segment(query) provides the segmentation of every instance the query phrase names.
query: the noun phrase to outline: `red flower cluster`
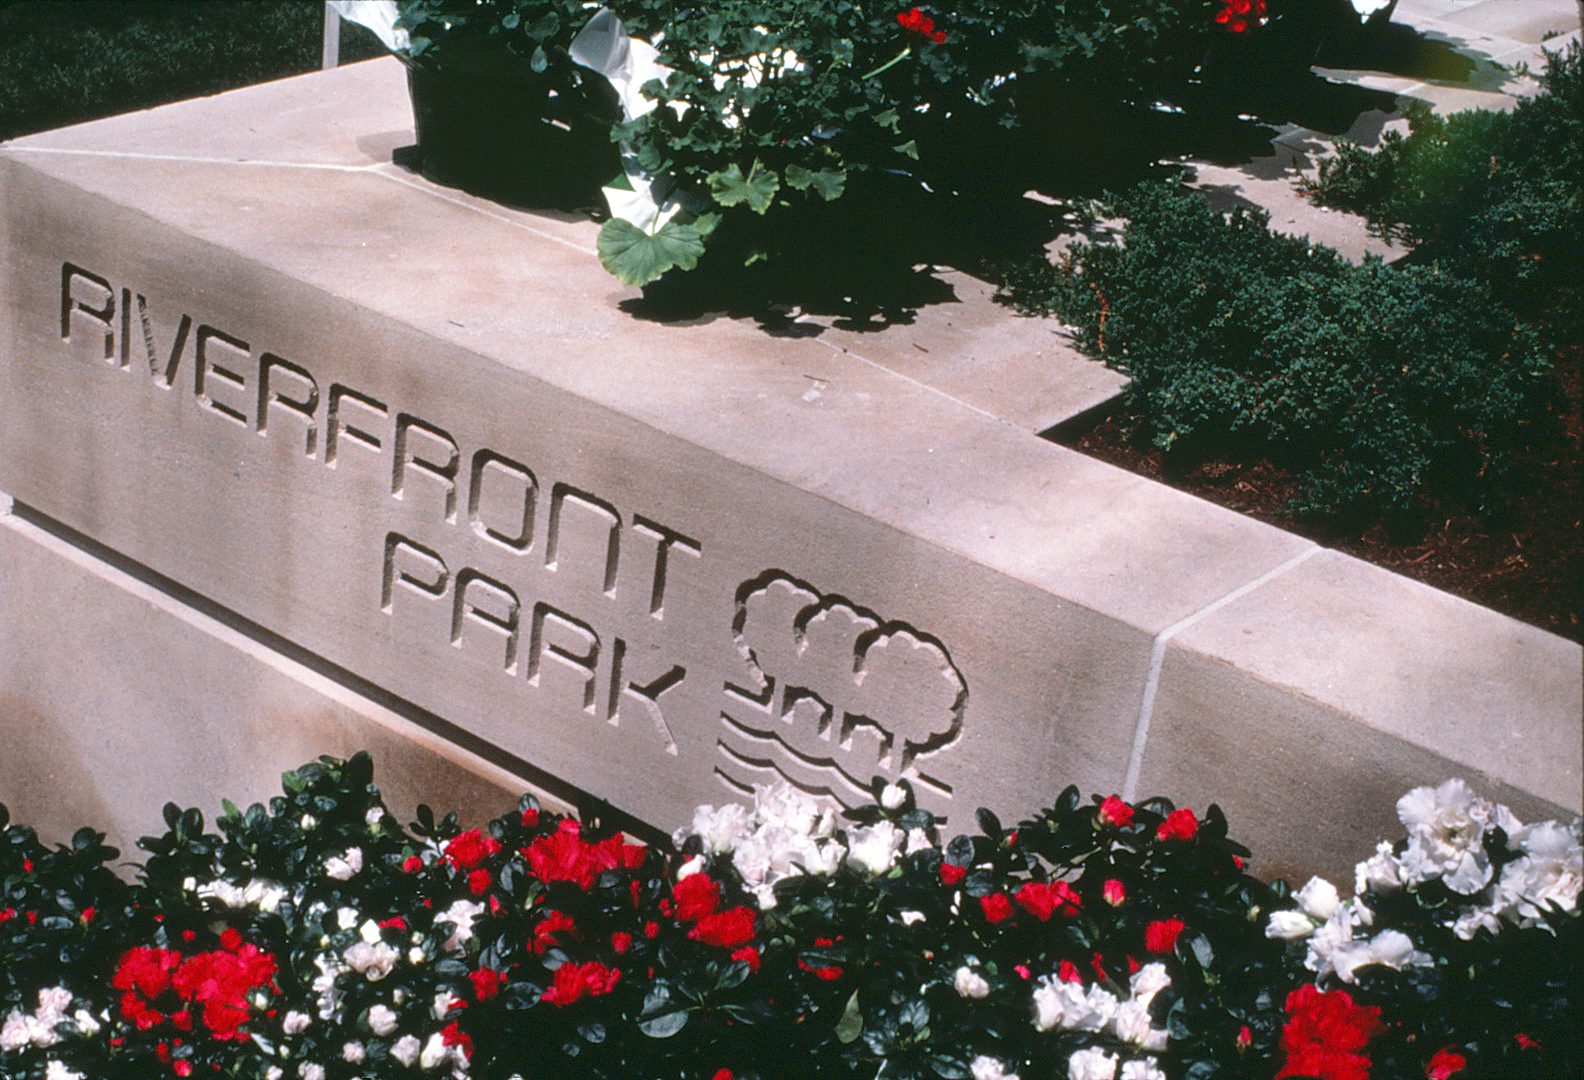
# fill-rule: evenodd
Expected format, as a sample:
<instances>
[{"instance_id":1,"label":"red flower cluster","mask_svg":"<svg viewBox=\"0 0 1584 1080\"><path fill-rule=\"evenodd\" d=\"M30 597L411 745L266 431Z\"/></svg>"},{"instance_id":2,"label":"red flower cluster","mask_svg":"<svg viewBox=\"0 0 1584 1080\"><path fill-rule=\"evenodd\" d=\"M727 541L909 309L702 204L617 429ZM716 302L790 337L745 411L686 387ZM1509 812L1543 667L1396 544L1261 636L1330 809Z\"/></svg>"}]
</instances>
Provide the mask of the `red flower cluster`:
<instances>
[{"instance_id":1,"label":"red flower cluster","mask_svg":"<svg viewBox=\"0 0 1584 1080\"><path fill-rule=\"evenodd\" d=\"M498 995L506 980L505 975L498 971L488 968L482 968L469 973L468 977L473 987L476 999L480 1001L488 1000Z\"/></svg>"},{"instance_id":2,"label":"red flower cluster","mask_svg":"<svg viewBox=\"0 0 1584 1080\"><path fill-rule=\"evenodd\" d=\"M1427 1080L1447 1080L1467 1066L1467 1060L1465 1056L1449 1048L1445 1048L1434 1054L1426 1068Z\"/></svg>"},{"instance_id":3,"label":"red flower cluster","mask_svg":"<svg viewBox=\"0 0 1584 1080\"><path fill-rule=\"evenodd\" d=\"M1361 1050L1381 1026L1379 1008L1356 1006L1348 993L1340 990L1321 993L1315 986L1306 984L1288 995L1285 1005L1289 1018L1283 1028L1280 1045L1287 1058L1276 1079L1289 1076L1313 1077L1317 1080L1368 1080L1371 1060Z\"/></svg>"},{"instance_id":4,"label":"red flower cluster","mask_svg":"<svg viewBox=\"0 0 1584 1080\"><path fill-rule=\"evenodd\" d=\"M943 862L939 871L943 883L949 886L954 886L962 882L967 872L966 868L949 862Z\"/></svg>"},{"instance_id":5,"label":"red flower cluster","mask_svg":"<svg viewBox=\"0 0 1584 1080\"><path fill-rule=\"evenodd\" d=\"M1222 6L1215 16L1215 21L1224 26L1231 32L1240 34L1264 25L1267 17L1267 7L1266 0L1223 0Z\"/></svg>"},{"instance_id":6,"label":"red flower cluster","mask_svg":"<svg viewBox=\"0 0 1584 1080\"><path fill-rule=\"evenodd\" d=\"M1163 840L1172 839L1193 840L1197 834L1199 824L1191 809L1183 808L1171 812L1157 829L1157 838Z\"/></svg>"},{"instance_id":7,"label":"red flower cluster","mask_svg":"<svg viewBox=\"0 0 1584 1080\"><path fill-rule=\"evenodd\" d=\"M271 984L278 968L274 957L251 944L245 944L233 929L222 935L222 949L184 957L172 950L144 947L133 948L121 957L111 985L122 992L121 1015L144 1031L169 1021L180 1031L193 1029L192 1006L201 1006L201 1021L217 1040L244 1038L238 1028L249 1018L248 993ZM162 996L166 999L159 1008L156 1003Z\"/></svg>"},{"instance_id":8,"label":"red flower cluster","mask_svg":"<svg viewBox=\"0 0 1584 1080\"><path fill-rule=\"evenodd\" d=\"M1017 902L1026 911L1043 921L1048 921L1054 913L1069 916L1077 914L1081 906L1079 895L1065 882L1045 883L1031 881L1024 884L1015 895Z\"/></svg>"},{"instance_id":9,"label":"red flower cluster","mask_svg":"<svg viewBox=\"0 0 1584 1080\"><path fill-rule=\"evenodd\" d=\"M922 13L919 8L915 7L909 11L896 14L897 20L904 30L921 35L936 44L943 44L947 39L947 35L942 31L937 31L932 18Z\"/></svg>"},{"instance_id":10,"label":"red flower cluster","mask_svg":"<svg viewBox=\"0 0 1584 1080\"><path fill-rule=\"evenodd\" d=\"M563 1008L586 996L598 996L610 993L618 983L621 972L617 969L607 967L595 960L584 963L564 963L556 970L552 986L546 989L540 999Z\"/></svg>"},{"instance_id":11,"label":"red flower cluster","mask_svg":"<svg viewBox=\"0 0 1584 1080\"><path fill-rule=\"evenodd\" d=\"M1011 917L1014 913L1010 899L1004 894L998 893L984 895L980 897L981 908L986 919L993 924L997 924Z\"/></svg>"},{"instance_id":12,"label":"red flower cluster","mask_svg":"<svg viewBox=\"0 0 1584 1080\"><path fill-rule=\"evenodd\" d=\"M502 848L498 841L476 828L456 836L445 845L442 858L461 871L471 871L480 866L484 859L497 853Z\"/></svg>"},{"instance_id":13,"label":"red flower cluster","mask_svg":"<svg viewBox=\"0 0 1584 1080\"><path fill-rule=\"evenodd\" d=\"M752 940L756 931L754 910L748 907L741 906L723 911L719 910L720 885L703 873L693 873L674 886L675 914L680 921L695 923L688 936L709 945L736 949ZM757 967L757 949L749 966ZM747 959L734 953L733 959Z\"/></svg>"},{"instance_id":14,"label":"red flower cluster","mask_svg":"<svg viewBox=\"0 0 1584 1080\"><path fill-rule=\"evenodd\" d=\"M537 955L542 955L556 944L556 936L564 932L575 934L577 929L573 919L559 910L550 909L545 911L544 917L534 928L533 952Z\"/></svg>"},{"instance_id":15,"label":"red flower cluster","mask_svg":"<svg viewBox=\"0 0 1584 1080\"><path fill-rule=\"evenodd\" d=\"M591 888L598 875L609 869L631 869L640 866L648 850L641 845L629 845L618 835L596 843L589 843L581 840L579 823L563 819L554 834L536 839L523 852L533 873L543 881L568 881L583 889Z\"/></svg>"}]
</instances>

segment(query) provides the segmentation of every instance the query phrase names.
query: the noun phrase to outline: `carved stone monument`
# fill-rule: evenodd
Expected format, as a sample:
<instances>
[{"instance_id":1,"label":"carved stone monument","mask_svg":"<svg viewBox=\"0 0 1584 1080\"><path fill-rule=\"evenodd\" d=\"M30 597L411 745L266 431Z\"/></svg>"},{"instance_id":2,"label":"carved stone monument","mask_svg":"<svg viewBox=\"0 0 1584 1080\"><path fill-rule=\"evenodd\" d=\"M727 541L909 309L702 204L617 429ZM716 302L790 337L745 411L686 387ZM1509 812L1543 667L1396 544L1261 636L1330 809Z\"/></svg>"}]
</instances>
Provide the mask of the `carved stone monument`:
<instances>
[{"instance_id":1,"label":"carved stone monument","mask_svg":"<svg viewBox=\"0 0 1584 1080\"><path fill-rule=\"evenodd\" d=\"M1013 817L1045 805L1062 786L1221 804L1268 863L1345 866L1390 826L1391 804L1405 787L1463 773L1531 815L1579 809L1579 647L1053 445L1035 431L1106 400L1118 378L1063 350L1051 327L998 312L973 280L948 274L957 297L876 334L794 318L782 334L724 317L697 326L656 323L596 263L591 224L503 209L423 182L390 161L411 136L399 65L381 61L24 139L0 149L0 488L17 501L0 534L0 638L0 723L10 747L65 742L79 748L48 763L7 750L0 793L23 816L118 808L165 795L199 801L266 793L285 753L377 740L405 791L445 806L456 784L478 796L532 782L599 798L659 828L777 778L852 804L876 776L911 780L925 805L965 829L979 804Z\"/></svg>"}]
</instances>

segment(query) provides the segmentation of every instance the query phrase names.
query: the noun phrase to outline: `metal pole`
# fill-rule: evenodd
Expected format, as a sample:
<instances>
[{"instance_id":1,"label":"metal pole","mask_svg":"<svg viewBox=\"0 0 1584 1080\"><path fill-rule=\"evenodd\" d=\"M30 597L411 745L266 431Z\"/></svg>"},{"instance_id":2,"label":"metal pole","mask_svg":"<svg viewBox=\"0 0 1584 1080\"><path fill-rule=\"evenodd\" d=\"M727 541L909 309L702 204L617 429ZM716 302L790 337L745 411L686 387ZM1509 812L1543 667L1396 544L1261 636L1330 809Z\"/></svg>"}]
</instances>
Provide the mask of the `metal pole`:
<instances>
[{"instance_id":1,"label":"metal pole","mask_svg":"<svg viewBox=\"0 0 1584 1080\"><path fill-rule=\"evenodd\" d=\"M339 62L340 17L328 1L324 6L322 68L328 70L337 67Z\"/></svg>"}]
</instances>

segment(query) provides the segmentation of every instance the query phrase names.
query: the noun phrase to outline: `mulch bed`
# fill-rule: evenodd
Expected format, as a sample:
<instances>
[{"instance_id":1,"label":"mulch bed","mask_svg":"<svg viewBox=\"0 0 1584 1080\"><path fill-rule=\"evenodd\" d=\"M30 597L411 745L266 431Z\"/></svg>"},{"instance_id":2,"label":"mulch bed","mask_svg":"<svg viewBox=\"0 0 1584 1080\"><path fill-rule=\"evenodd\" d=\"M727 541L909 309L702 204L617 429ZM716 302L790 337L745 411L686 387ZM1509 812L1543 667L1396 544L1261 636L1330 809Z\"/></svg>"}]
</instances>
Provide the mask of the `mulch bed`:
<instances>
[{"instance_id":1,"label":"mulch bed","mask_svg":"<svg viewBox=\"0 0 1584 1080\"><path fill-rule=\"evenodd\" d=\"M1159 449L1131 444L1116 417L1108 417L1085 429L1058 434L1058 441L1069 447L1304 536L1322 544L1493 609L1575 641L1584 640L1579 608L1584 592L1584 499L1580 481L1584 474L1584 345L1573 345L1558 358L1558 369L1567 403L1561 440L1533 450L1523 458L1524 492L1510 516L1495 524L1465 513L1439 515L1421 535L1393 536L1381 524L1341 532L1336 526L1298 520L1283 511L1298 489L1291 475L1265 461L1247 464L1210 460L1186 469L1168 467Z\"/></svg>"}]
</instances>

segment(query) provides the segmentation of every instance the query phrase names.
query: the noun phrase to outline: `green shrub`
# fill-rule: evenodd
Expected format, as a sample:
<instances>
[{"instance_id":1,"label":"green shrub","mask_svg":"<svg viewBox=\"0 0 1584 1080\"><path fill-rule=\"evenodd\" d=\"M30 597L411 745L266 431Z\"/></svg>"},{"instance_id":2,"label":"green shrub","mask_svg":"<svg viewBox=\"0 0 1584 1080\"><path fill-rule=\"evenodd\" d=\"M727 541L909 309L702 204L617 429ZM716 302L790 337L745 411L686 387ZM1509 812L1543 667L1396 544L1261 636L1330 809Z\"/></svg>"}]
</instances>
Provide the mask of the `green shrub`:
<instances>
[{"instance_id":1,"label":"green shrub","mask_svg":"<svg viewBox=\"0 0 1584 1080\"><path fill-rule=\"evenodd\" d=\"M1364 214L1376 229L1415 244L1414 262L1436 262L1457 273L1487 281L1501 300L1521 312L1552 312L1552 317L1576 325L1584 305L1584 168L1584 56L1576 44L1563 53L1552 54L1542 79L1542 93L1505 114L1476 109L1442 119L1422 105L1409 110L1410 133L1388 132L1375 151L1344 143L1335 158L1323 162L1312 192L1321 203Z\"/></svg>"},{"instance_id":2,"label":"green shrub","mask_svg":"<svg viewBox=\"0 0 1584 1080\"><path fill-rule=\"evenodd\" d=\"M77 2L0 3L0 140L315 70L320 65L323 5L299 0L206 0L81 0ZM346 33L343 51L345 59L360 59L384 53L369 34Z\"/></svg>"},{"instance_id":3,"label":"green shrub","mask_svg":"<svg viewBox=\"0 0 1584 1080\"><path fill-rule=\"evenodd\" d=\"M1099 205L1100 212L1128 219L1122 244L1078 244L1060 267L1039 266L1010 275L1005 293L1022 309L1054 313L1076 326L1080 346L1131 377L1124 404L1131 434L1149 439L1179 463L1215 456L1269 459L1294 471L1302 486L1295 513L1415 515L1441 499L1491 512L1505 500L1512 457L1544 424L1553 387L1548 356L1537 334L1502 310L1485 286L1434 266L1391 267L1372 259L1357 267L1329 249L1269 232L1263 212L1216 213L1198 194L1151 184Z\"/></svg>"}]
</instances>

